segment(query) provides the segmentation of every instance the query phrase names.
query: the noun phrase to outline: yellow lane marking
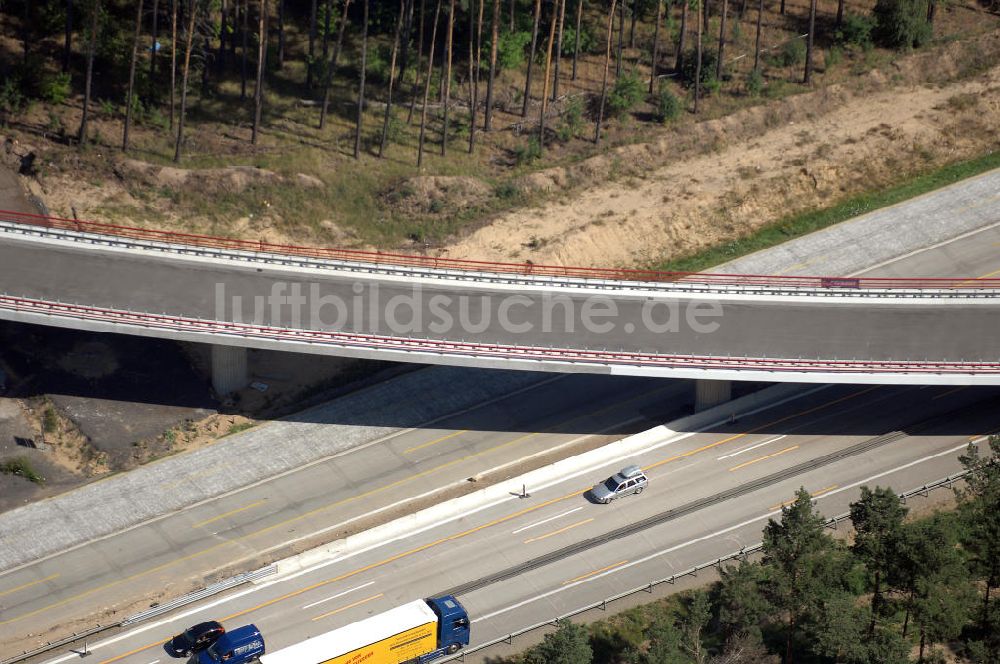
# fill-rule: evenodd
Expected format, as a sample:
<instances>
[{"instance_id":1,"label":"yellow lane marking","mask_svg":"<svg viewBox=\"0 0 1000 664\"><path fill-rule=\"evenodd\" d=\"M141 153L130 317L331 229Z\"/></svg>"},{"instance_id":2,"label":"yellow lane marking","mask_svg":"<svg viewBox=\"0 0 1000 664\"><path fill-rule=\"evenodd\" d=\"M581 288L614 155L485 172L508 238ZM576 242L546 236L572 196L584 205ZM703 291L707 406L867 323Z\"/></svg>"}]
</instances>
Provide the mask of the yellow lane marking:
<instances>
[{"instance_id":1,"label":"yellow lane marking","mask_svg":"<svg viewBox=\"0 0 1000 664\"><path fill-rule=\"evenodd\" d=\"M527 539L522 543L527 544L545 539L560 534L577 527L594 521L594 518L588 518L588 519L577 522L546 534Z\"/></svg>"},{"instance_id":2,"label":"yellow lane marking","mask_svg":"<svg viewBox=\"0 0 1000 664\"><path fill-rule=\"evenodd\" d=\"M404 450L404 454L406 454L426 448L468 432L467 428L462 430L458 430L423 444L408 448L409 449Z\"/></svg>"},{"instance_id":3,"label":"yellow lane marking","mask_svg":"<svg viewBox=\"0 0 1000 664\"><path fill-rule=\"evenodd\" d=\"M960 386L949 390L932 398L931 400L937 400L945 397L954 393L958 392L967 388L967 386Z\"/></svg>"},{"instance_id":4,"label":"yellow lane marking","mask_svg":"<svg viewBox=\"0 0 1000 664\"><path fill-rule=\"evenodd\" d=\"M831 485L827 487L811 493L811 497L815 498L820 496L839 487L839 485ZM781 508L783 508L794 503L796 499L795 498L773 505L767 509L772 511Z\"/></svg>"},{"instance_id":5,"label":"yellow lane marking","mask_svg":"<svg viewBox=\"0 0 1000 664\"><path fill-rule=\"evenodd\" d=\"M623 560L608 566L588 573L563 582L562 585L567 585L596 575L624 565L628 563L628 560Z\"/></svg>"},{"instance_id":6,"label":"yellow lane marking","mask_svg":"<svg viewBox=\"0 0 1000 664\"><path fill-rule=\"evenodd\" d=\"M60 574L56 573L44 578L21 585L5 591L0 592L0 597L17 592L42 583L52 580L60 576Z\"/></svg>"},{"instance_id":7,"label":"yellow lane marking","mask_svg":"<svg viewBox=\"0 0 1000 664\"><path fill-rule=\"evenodd\" d=\"M958 283L955 287L958 287L973 283L975 283L976 279L984 279L992 277L1000 274L1000 269L991 272L980 276L973 279L966 280Z\"/></svg>"},{"instance_id":8,"label":"yellow lane marking","mask_svg":"<svg viewBox=\"0 0 1000 664\"><path fill-rule=\"evenodd\" d=\"M510 521L524 515L583 494L589 489L583 489L543 502L536 506L525 508L521 510L459 533L445 537L397 554L365 566L293 591L224 617L219 622L229 621L285 600L324 586L344 580L391 563L445 543L462 538L493 526ZM162 645L159 641L103 661L99 664L110 664L142 651Z\"/></svg>"},{"instance_id":9,"label":"yellow lane marking","mask_svg":"<svg viewBox=\"0 0 1000 664\"><path fill-rule=\"evenodd\" d=\"M420 546L366 566L288 593L284 595L261 603L257 605L222 618L222 621L232 620L274 604L324 586L335 583L415 554L447 542L461 538L482 530L520 517L546 507L583 494L588 491L589 487L541 503L536 506L527 508L471 529ZM742 434L738 434L705 446L693 451L672 457L652 465L650 468L706 450L750 434L772 425L800 416L810 414L836 404L878 389L880 386L873 386L806 410L779 419L768 423ZM157 642L101 662L100 664L110 664L142 651L159 646L161 642ZM629 561L623 561L604 569L595 571L588 576L600 573L627 563ZM236 544L241 540L233 540L217 545L212 549L229 544ZM203 551L188 557L195 557L204 553ZM515 441L511 441L497 447L503 447ZM301 515L288 521L294 521L305 515ZM22 616L6 622L11 622L27 616ZM580 579L574 579L565 583L570 583ZM254 535L252 534L240 539L245 539ZM46 609L38 609L37 613ZM6 624L0 621L0 625ZM63 603L70 601L66 599ZM326 508L319 508L315 511Z\"/></svg>"},{"instance_id":10,"label":"yellow lane marking","mask_svg":"<svg viewBox=\"0 0 1000 664\"><path fill-rule=\"evenodd\" d=\"M778 419L761 425L743 433L735 434L693 450L678 454L645 467L644 470L649 470L668 463L689 457L701 452L747 436L786 421L822 410L834 405L857 397L880 388L880 386L873 386L828 402Z\"/></svg>"},{"instance_id":11,"label":"yellow lane marking","mask_svg":"<svg viewBox=\"0 0 1000 664\"><path fill-rule=\"evenodd\" d=\"M193 527L198 528L210 524L228 517L248 510L263 504L267 501L264 500L260 500L240 508L235 509L217 516L195 524Z\"/></svg>"},{"instance_id":12,"label":"yellow lane marking","mask_svg":"<svg viewBox=\"0 0 1000 664\"><path fill-rule=\"evenodd\" d=\"M728 470L732 472L743 468L784 454L791 451L798 449L800 445L795 445L771 454L765 455L730 468Z\"/></svg>"},{"instance_id":13,"label":"yellow lane marking","mask_svg":"<svg viewBox=\"0 0 1000 664\"><path fill-rule=\"evenodd\" d=\"M366 603L383 597L384 593L379 593L374 595L320 615L311 619L313 621L317 621Z\"/></svg>"}]
</instances>

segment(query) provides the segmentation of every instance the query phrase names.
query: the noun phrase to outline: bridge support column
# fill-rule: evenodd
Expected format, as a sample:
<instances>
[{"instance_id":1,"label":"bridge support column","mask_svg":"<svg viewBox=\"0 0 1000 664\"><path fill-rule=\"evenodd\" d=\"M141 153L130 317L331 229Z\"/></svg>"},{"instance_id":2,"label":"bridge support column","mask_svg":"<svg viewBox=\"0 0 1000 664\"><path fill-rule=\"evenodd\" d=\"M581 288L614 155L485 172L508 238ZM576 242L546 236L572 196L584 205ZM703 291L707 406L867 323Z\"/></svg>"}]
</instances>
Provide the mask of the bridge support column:
<instances>
[{"instance_id":1,"label":"bridge support column","mask_svg":"<svg viewBox=\"0 0 1000 664\"><path fill-rule=\"evenodd\" d=\"M726 402L731 401L731 381L727 380L719 380L695 379L695 412L699 412Z\"/></svg>"},{"instance_id":2,"label":"bridge support column","mask_svg":"<svg viewBox=\"0 0 1000 664\"><path fill-rule=\"evenodd\" d=\"M225 397L246 386L249 381L247 362L247 349L243 347L213 345L211 354L212 364L212 385L218 397Z\"/></svg>"}]
</instances>

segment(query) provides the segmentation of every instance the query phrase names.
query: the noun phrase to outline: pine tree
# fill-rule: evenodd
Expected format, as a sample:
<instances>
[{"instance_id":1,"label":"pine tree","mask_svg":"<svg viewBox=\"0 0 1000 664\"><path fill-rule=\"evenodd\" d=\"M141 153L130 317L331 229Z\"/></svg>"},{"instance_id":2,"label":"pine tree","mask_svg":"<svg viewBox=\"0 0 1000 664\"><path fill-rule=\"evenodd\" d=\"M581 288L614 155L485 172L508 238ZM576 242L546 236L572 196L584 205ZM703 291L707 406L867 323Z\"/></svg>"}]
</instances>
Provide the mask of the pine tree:
<instances>
[{"instance_id":1,"label":"pine tree","mask_svg":"<svg viewBox=\"0 0 1000 664\"><path fill-rule=\"evenodd\" d=\"M545 635L542 643L532 648L528 655L528 661L549 664L590 664L593 658L593 654L587 634L587 628L564 619L557 622L557 630Z\"/></svg>"},{"instance_id":2,"label":"pine tree","mask_svg":"<svg viewBox=\"0 0 1000 664\"><path fill-rule=\"evenodd\" d=\"M522 103L522 109L521 113L522 117L526 117L529 103L533 68L536 52L538 33L541 11L541 0L535 0L532 31L525 78L525 85Z\"/></svg>"},{"instance_id":3,"label":"pine tree","mask_svg":"<svg viewBox=\"0 0 1000 664\"><path fill-rule=\"evenodd\" d=\"M855 556L864 563L871 578L872 595L871 604L871 621L867 631L869 638L874 632L877 619L881 609L884 580L890 575L893 562L896 558L901 539L903 522L907 513L899 498L891 488L876 487L874 491L865 486L861 486L861 499L850 504L851 519L857 534L852 549Z\"/></svg>"},{"instance_id":4,"label":"pine tree","mask_svg":"<svg viewBox=\"0 0 1000 664\"><path fill-rule=\"evenodd\" d=\"M442 0L437 0L435 10L431 41L430 42L426 76L421 113L421 118L418 143L418 155L417 164L418 168L422 166L425 137L427 113L431 80L433 72L434 54L438 23L439 21Z\"/></svg>"},{"instance_id":5,"label":"pine tree","mask_svg":"<svg viewBox=\"0 0 1000 664\"><path fill-rule=\"evenodd\" d=\"M340 52L342 48L344 35L347 24L348 11L352 0L344 0L344 3L340 18L340 25L338 29L338 35L329 62L328 60L324 83L324 92L320 115L319 126L321 130L325 127L326 118L328 113L332 79L335 71Z\"/></svg>"},{"instance_id":6,"label":"pine tree","mask_svg":"<svg viewBox=\"0 0 1000 664\"><path fill-rule=\"evenodd\" d=\"M254 114L252 128L252 144L257 145L260 128L264 96L264 75L266 66L267 46L268 0L260 0L258 22L258 49L256 82L254 93Z\"/></svg>"},{"instance_id":7,"label":"pine tree","mask_svg":"<svg viewBox=\"0 0 1000 664\"><path fill-rule=\"evenodd\" d=\"M764 579L764 571L760 564L742 561L736 566L731 565L720 569L719 593L717 601L719 621L728 640L740 634L749 635L759 639L761 635L760 624L769 611L768 603L761 590L761 585Z\"/></svg>"},{"instance_id":8,"label":"pine tree","mask_svg":"<svg viewBox=\"0 0 1000 664\"><path fill-rule=\"evenodd\" d=\"M607 96L607 89L610 64L614 17L616 6L616 0L612 0L608 16L608 22L606 42L606 49L604 69L598 115L595 124L595 144L600 143L601 133L601 127L603 119Z\"/></svg>"},{"instance_id":9,"label":"pine tree","mask_svg":"<svg viewBox=\"0 0 1000 664\"><path fill-rule=\"evenodd\" d=\"M490 131L492 126L494 91L494 86L496 74L496 66L498 50L500 11L500 0L493 0L493 15L491 23L491 32L492 30L490 61L487 90L485 116L484 121L484 131Z\"/></svg>"},{"instance_id":10,"label":"pine tree","mask_svg":"<svg viewBox=\"0 0 1000 664\"><path fill-rule=\"evenodd\" d=\"M175 140L175 151L173 160L175 163L179 162L184 138L184 129L187 106L187 96L190 65L190 58L193 44L196 14L197 7L194 0L189 0L187 8L188 26L185 41L185 48L183 65L182 69L181 100L177 132Z\"/></svg>"},{"instance_id":11,"label":"pine tree","mask_svg":"<svg viewBox=\"0 0 1000 664\"><path fill-rule=\"evenodd\" d=\"M574 51L571 80L577 80L577 71L580 43L580 35L582 18L583 0L577 0L577 8L575 30L575 38Z\"/></svg>"},{"instance_id":12,"label":"pine tree","mask_svg":"<svg viewBox=\"0 0 1000 664\"><path fill-rule=\"evenodd\" d=\"M78 132L78 145L83 146L87 141L87 127L91 95L93 72L93 65L99 26L99 18L101 10L101 0L92 0L91 17L89 32L85 87L85 93L83 103L81 122Z\"/></svg>"},{"instance_id":13,"label":"pine tree","mask_svg":"<svg viewBox=\"0 0 1000 664\"><path fill-rule=\"evenodd\" d=\"M354 158L359 160L361 152L362 133L363 127L363 116L365 101L365 91L366 79L369 21L369 10L370 0L362 0L363 6L363 21L361 51L360 76L358 91L355 140L354 149Z\"/></svg>"},{"instance_id":14,"label":"pine tree","mask_svg":"<svg viewBox=\"0 0 1000 664\"><path fill-rule=\"evenodd\" d=\"M393 92L396 75L396 67L397 53L399 49L402 27L406 10L406 0L400 0L399 11L394 36L389 73L389 78L382 134L378 154L379 158L383 157L387 142L388 131L391 117L392 99Z\"/></svg>"},{"instance_id":15,"label":"pine tree","mask_svg":"<svg viewBox=\"0 0 1000 664\"><path fill-rule=\"evenodd\" d=\"M960 460L963 466L969 473L966 478L966 488L957 492L959 511L964 527L963 547L969 552L972 571L976 578L984 583L983 604L979 619L981 631L987 632L990 624L990 604L992 591L1000 585L1000 435L993 435L988 440L990 455L983 455L976 445L970 444Z\"/></svg>"},{"instance_id":16,"label":"pine tree","mask_svg":"<svg viewBox=\"0 0 1000 664\"><path fill-rule=\"evenodd\" d=\"M122 148L123 152L128 150L129 134L133 111L133 99L135 75L135 71L137 62L141 32L143 0L137 0L136 15L133 44L130 62L130 67L126 101L126 115L123 130L123 137Z\"/></svg>"}]
</instances>

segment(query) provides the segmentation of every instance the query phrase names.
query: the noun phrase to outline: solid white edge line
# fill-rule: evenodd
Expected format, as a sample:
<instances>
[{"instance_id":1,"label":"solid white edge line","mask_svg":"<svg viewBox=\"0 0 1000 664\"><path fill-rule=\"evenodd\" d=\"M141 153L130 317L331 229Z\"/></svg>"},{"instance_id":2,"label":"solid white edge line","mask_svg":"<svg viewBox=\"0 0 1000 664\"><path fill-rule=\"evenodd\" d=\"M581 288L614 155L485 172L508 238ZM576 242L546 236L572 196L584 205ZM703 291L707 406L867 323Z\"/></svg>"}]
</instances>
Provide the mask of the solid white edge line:
<instances>
[{"instance_id":1,"label":"solid white edge line","mask_svg":"<svg viewBox=\"0 0 1000 664\"><path fill-rule=\"evenodd\" d=\"M527 525L511 532L511 534L517 534L526 530L549 522L583 509L583 505L579 507L575 508L551 517L546 518Z\"/></svg>"},{"instance_id":2,"label":"solid white edge line","mask_svg":"<svg viewBox=\"0 0 1000 664\"><path fill-rule=\"evenodd\" d=\"M679 544L582 580L567 584L472 620L472 622L481 622L575 587L649 561L656 558L724 534L781 513L782 509L777 509L714 532ZM816 500L849 490L898 471L965 449L969 444L965 444L943 451L922 458L885 471L824 494ZM977 444L986 438L983 438L972 442Z\"/></svg>"},{"instance_id":3,"label":"solid white edge line","mask_svg":"<svg viewBox=\"0 0 1000 664\"><path fill-rule=\"evenodd\" d=\"M114 644L128 638L218 606L279 583L285 582L334 563L345 560L404 538L408 538L510 501L518 499L515 495L489 504L484 505L476 509L457 514L454 517L373 545L340 558L330 560L292 574L258 584L228 596L222 597L203 606L192 608L173 617L145 625L89 646L91 651ZM801 399L828 388L828 385L818 385L770 403L764 404L739 415L743 418L772 409L794 400ZM642 451L644 454L704 432L727 419L708 423L695 431L678 433ZM562 476L535 488L537 492L582 475L594 471L594 468L588 468L571 475ZM71 654L47 661L43 664L59 664L75 659L78 655Z\"/></svg>"},{"instance_id":4,"label":"solid white edge line","mask_svg":"<svg viewBox=\"0 0 1000 664\"><path fill-rule=\"evenodd\" d=\"M781 435L759 443L732 453L718 457L717 456L717 461L737 456L744 453L763 446L777 441L787 437L787 435Z\"/></svg>"},{"instance_id":5,"label":"solid white edge line","mask_svg":"<svg viewBox=\"0 0 1000 664\"><path fill-rule=\"evenodd\" d=\"M348 594L372 585L376 582L374 580L367 583L354 587L331 596L309 604L302 606L301 609L304 610L308 609L331 600L339 598Z\"/></svg>"}]
</instances>

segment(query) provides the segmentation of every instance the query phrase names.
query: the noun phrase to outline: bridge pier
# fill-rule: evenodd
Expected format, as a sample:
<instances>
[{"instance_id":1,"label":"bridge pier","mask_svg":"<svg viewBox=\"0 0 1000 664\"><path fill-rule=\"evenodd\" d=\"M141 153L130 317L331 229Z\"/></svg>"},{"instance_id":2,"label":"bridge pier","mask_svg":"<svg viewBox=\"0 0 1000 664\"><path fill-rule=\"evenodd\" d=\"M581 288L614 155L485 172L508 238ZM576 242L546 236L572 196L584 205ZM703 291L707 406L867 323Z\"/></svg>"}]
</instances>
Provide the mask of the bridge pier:
<instances>
[{"instance_id":1,"label":"bridge pier","mask_svg":"<svg viewBox=\"0 0 1000 664\"><path fill-rule=\"evenodd\" d=\"M730 380L721 380L695 379L695 404L694 408L695 412L700 412L709 408L722 404L731 400L732 385Z\"/></svg>"},{"instance_id":2,"label":"bridge pier","mask_svg":"<svg viewBox=\"0 0 1000 664\"><path fill-rule=\"evenodd\" d=\"M243 347L212 345L211 350L212 372L212 386L218 396L223 398L244 387L249 383L249 376L247 362L247 349Z\"/></svg>"}]
</instances>

